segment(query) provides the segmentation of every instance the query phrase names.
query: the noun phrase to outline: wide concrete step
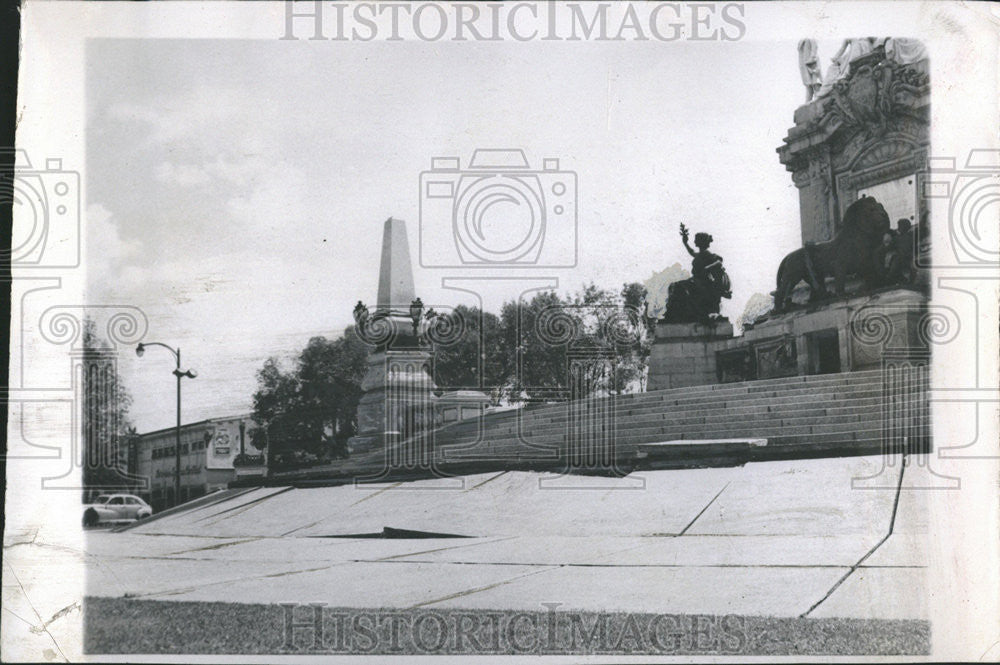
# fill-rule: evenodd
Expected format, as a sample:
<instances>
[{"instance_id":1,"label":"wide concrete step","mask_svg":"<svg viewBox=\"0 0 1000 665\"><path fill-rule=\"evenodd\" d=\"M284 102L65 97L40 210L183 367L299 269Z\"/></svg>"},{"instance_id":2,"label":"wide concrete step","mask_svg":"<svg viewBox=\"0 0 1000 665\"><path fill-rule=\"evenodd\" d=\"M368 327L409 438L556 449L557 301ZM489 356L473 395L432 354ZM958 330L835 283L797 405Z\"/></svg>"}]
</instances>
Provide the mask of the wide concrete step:
<instances>
[{"instance_id":1,"label":"wide concrete step","mask_svg":"<svg viewBox=\"0 0 1000 665\"><path fill-rule=\"evenodd\" d=\"M640 393L634 393L598 398L593 401L603 401L614 400L623 404L633 402L637 404L652 401L659 401L689 398L699 398L705 395L716 396L801 388L817 389L822 387L854 385L862 383L881 383L882 370L869 370L867 371L822 375L788 377L732 383L676 388ZM553 405L535 405L522 411L541 414L564 407L565 403L561 402ZM485 416L489 420L495 419L498 421L509 418L520 410L511 410Z\"/></svg>"},{"instance_id":2,"label":"wide concrete step","mask_svg":"<svg viewBox=\"0 0 1000 665\"><path fill-rule=\"evenodd\" d=\"M737 396L754 394L758 397L774 399L783 396L794 396L800 394L815 394L822 389L831 388L881 390L882 370L865 371L825 375L788 377L727 384L717 384L621 395L592 399L590 403L596 405L614 403L616 408L642 408L668 402L676 406L700 403L707 398L714 402L721 400L730 401ZM481 419L483 425L489 427L527 418L549 418L561 416L568 408L565 402L549 405L535 405L527 408L490 414ZM481 426L476 422L467 421L448 425L444 430L458 432L474 431Z\"/></svg>"},{"instance_id":3,"label":"wide concrete step","mask_svg":"<svg viewBox=\"0 0 1000 665\"><path fill-rule=\"evenodd\" d=\"M880 435L884 395L881 370L806 377L793 377L729 384L682 388L588 400L587 405L574 407L574 418L599 428L603 418L614 417L616 445L630 445L658 440L763 437L775 442L800 442L806 437L821 441L855 440L863 425L876 441ZM435 447L472 446L472 450L502 451L516 456L537 454L537 449L559 450L566 447L570 418L570 404L561 403L499 413L451 425L434 433ZM915 399L925 399L925 393L918 392ZM589 434L585 428L580 434L586 438Z\"/></svg>"},{"instance_id":4,"label":"wide concrete step","mask_svg":"<svg viewBox=\"0 0 1000 665\"><path fill-rule=\"evenodd\" d=\"M832 415L845 415L862 412L881 413L881 405L867 398L840 401L838 407L830 407L831 402L819 402L804 404L761 405L728 409L704 409L696 411L659 411L628 414L613 412L587 412L572 420L522 423L520 427L513 425L494 429L498 432L533 432L564 428L576 423L613 421L617 427L686 425L695 426L713 422L728 422L734 420L768 420L794 418L820 418ZM840 409L835 413L827 412L833 408Z\"/></svg>"},{"instance_id":5,"label":"wide concrete step","mask_svg":"<svg viewBox=\"0 0 1000 665\"><path fill-rule=\"evenodd\" d=\"M615 409L611 411L601 409L583 410L578 413L580 417L600 418L613 413L616 422L621 423L636 421L667 421L683 423L700 423L712 418L757 417L763 418L792 413L799 416L813 416L836 415L866 407L882 409L882 399L873 399L869 394L860 397L834 400L829 397L806 401L788 402L777 400L770 403L728 406L706 404L701 408ZM438 437L455 435L468 436L484 431L507 432L532 430L541 427L564 426L570 421L566 411L559 417L538 418L525 417L521 420L511 420L501 425L491 427L489 423L470 422L463 429L438 430Z\"/></svg>"},{"instance_id":6,"label":"wide concrete step","mask_svg":"<svg viewBox=\"0 0 1000 665\"><path fill-rule=\"evenodd\" d=\"M735 392L756 392L793 389L812 386L816 388L870 382L882 382L882 370L857 372L823 375L790 377L720 384L672 388L640 393L632 393L622 396L637 400L663 397L672 398L676 396L690 396L694 397L712 394L721 394Z\"/></svg>"},{"instance_id":7,"label":"wide concrete step","mask_svg":"<svg viewBox=\"0 0 1000 665\"><path fill-rule=\"evenodd\" d=\"M881 418L881 408L864 405L851 410L832 415L825 414L825 409L810 409L802 411L772 412L770 417L759 420L749 420L742 418L727 417L723 414L710 418L699 416L674 419L667 417L632 419L628 418L619 418L615 420L615 431L621 433L636 430L683 431L687 430L696 431L720 426L737 421L742 427L771 426L793 427L812 425L818 426L876 420ZM565 431L569 428L569 424L553 425L522 430L522 435L527 438ZM585 429L595 427L592 421L581 421L579 426Z\"/></svg>"},{"instance_id":8,"label":"wide concrete step","mask_svg":"<svg viewBox=\"0 0 1000 665\"><path fill-rule=\"evenodd\" d=\"M613 412L617 418L623 418L663 414L666 420L673 416L706 416L719 413L730 413L736 415L765 415L771 412L791 410L830 404L847 405L881 403L882 391L860 390L812 395L798 395L794 399L768 398L748 398L719 401L705 401L697 404L685 405L652 405L640 408L621 408L616 405L613 411L598 408L576 409L573 414L592 413L597 414ZM544 417L531 417L527 415L521 422L521 427L566 423L570 418L570 409L566 408L561 414ZM514 428L518 424L513 422L505 426Z\"/></svg>"},{"instance_id":9,"label":"wide concrete step","mask_svg":"<svg viewBox=\"0 0 1000 665\"><path fill-rule=\"evenodd\" d=\"M668 395L651 395L633 399L627 399L623 396L615 400L593 398L585 400L588 404L603 405L612 403L621 408L643 408L660 405L679 406L711 402L711 403L728 402L745 399L762 399L793 398L798 396L849 392L856 391L882 391L882 382L870 381L853 383L833 384L822 386L798 386L779 389L749 391L745 390L721 392L711 392L698 395L679 393ZM543 417L548 415L549 409L545 413L535 411L534 415ZM566 407L566 403L557 406Z\"/></svg>"},{"instance_id":10,"label":"wide concrete step","mask_svg":"<svg viewBox=\"0 0 1000 665\"><path fill-rule=\"evenodd\" d=\"M745 428L765 426L798 426L804 424L828 424L865 421L881 422L882 414L881 407L866 400L855 400L853 407L843 406L767 411L755 414L734 414L721 411L708 416L688 416L682 419L672 420L669 416L662 418L615 418L615 432L622 433L635 429L646 429L666 432L679 431L699 432L723 428L734 422ZM565 434L571 427L566 422L521 428L509 427L494 429L485 429L460 436L441 436L434 438L438 445L444 445L488 439L507 439L532 440L538 437ZM602 427L603 423L590 419L583 419L578 426L583 428Z\"/></svg>"},{"instance_id":11,"label":"wide concrete step","mask_svg":"<svg viewBox=\"0 0 1000 665\"><path fill-rule=\"evenodd\" d=\"M806 439L799 437L780 437L768 440L767 445L758 447L750 446L757 458L765 458L769 455L780 455L782 450L796 450L800 452L815 450L838 450L841 454L852 451L879 451L885 446L877 432L845 434L814 435ZM545 460L558 464L561 459L564 463L572 459L573 455L564 447L554 446L548 449L531 450L524 447L500 445L482 449L477 459L502 460L506 463L515 463L530 464ZM613 458L624 464L637 457L637 453L650 444L663 441L655 440L616 445L612 452ZM676 445L671 447L677 454L695 458L702 457L702 452L714 446L693 439L691 446Z\"/></svg>"},{"instance_id":12,"label":"wide concrete step","mask_svg":"<svg viewBox=\"0 0 1000 665\"><path fill-rule=\"evenodd\" d=\"M817 436L833 436L840 439L849 440L855 439L859 433L875 433L881 437L881 421L858 420L853 422L785 425L779 423L753 424L749 425L736 423L730 425L704 428L639 428L615 432L613 442L615 446L629 445L635 443L690 439L764 438L777 440L810 438ZM544 447L561 449L568 446L592 446L611 445L612 439L604 432L593 433L583 430L574 432L561 431L526 437L509 436L486 438L479 444L488 447Z\"/></svg>"},{"instance_id":13,"label":"wide concrete step","mask_svg":"<svg viewBox=\"0 0 1000 665\"><path fill-rule=\"evenodd\" d=\"M784 377L718 384L708 384L696 386L673 388L631 394L636 397L676 393L699 394L725 392L735 390L766 390L789 387L806 384L816 386L840 384L869 380L881 380L882 373L881 369L863 371L816 375Z\"/></svg>"},{"instance_id":14,"label":"wide concrete step","mask_svg":"<svg viewBox=\"0 0 1000 665\"><path fill-rule=\"evenodd\" d=\"M881 382L870 381L838 385L818 386L810 386L747 392L743 391L722 393L709 393L694 396L686 395L679 395L662 399L622 400L615 403L621 406L628 408L660 404L678 406L711 402L729 402L747 399L790 399L801 396L809 396L827 394L840 394L859 391L874 392L880 392L883 388Z\"/></svg>"}]
</instances>

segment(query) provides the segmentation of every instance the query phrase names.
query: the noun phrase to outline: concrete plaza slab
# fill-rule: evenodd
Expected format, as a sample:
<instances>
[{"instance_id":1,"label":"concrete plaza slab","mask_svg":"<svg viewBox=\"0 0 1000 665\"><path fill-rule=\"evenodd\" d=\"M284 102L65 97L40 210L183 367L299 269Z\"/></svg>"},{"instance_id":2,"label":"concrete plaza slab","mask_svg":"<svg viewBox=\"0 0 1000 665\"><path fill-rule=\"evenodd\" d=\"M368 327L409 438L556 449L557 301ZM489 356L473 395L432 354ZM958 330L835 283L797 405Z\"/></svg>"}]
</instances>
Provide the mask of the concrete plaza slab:
<instances>
[{"instance_id":1,"label":"concrete plaza slab","mask_svg":"<svg viewBox=\"0 0 1000 665\"><path fill-rule=\"evenodd\" d=\"M554 489L543 482L550 474L507 472L468 477L458 486L428 481L405 490L398 484L287 489L268 488L227 497L191 512L179 511L124 531L94 530L75 535L48 526L9 544L5 552L5 624L12 630L31 622L40 648L47 632L69 631L81 621L78 597L233 604L265 607L277 603L325 602L329 607L454 609L478 612L544 612L543 602L556 602L566 611L741 615L795 619L809 610L809 617L926 619L926 568L930 540L926 535L929 492L901 492L893 535L888 537L896 493L850 489L851 478L879 467L877 458L749 463L742 467L644 472L640 489L583 486ZM362 532L380 536L383 526L445 532L475 531L476 538L406 538L358 537ZM51 585L52 570L68 571L63 584Z\"/></svg>"},{"instance_id":2,"label":"concrete plaza slab","mask_svg":"<svg viewBox=\"0 0 1000 665\"><path fill-rule=\"evenodd\" d=\"M860 565L864 567L927 567L929 560L929 550L933 545L928 535L900 533L895 532Z\"/></svg>"},{"instance_id":3,"label":"concrete plaza slab","mask_svg":"<svg viewBox=\"0 0 1000 665\"><path fill-rule=\"evenodd\" d=\"M473 549L497 539L465 539L443 538L385 540L380 539L300 538L254 538L209 549L188 550L175 553L175 557L236 562L251 566L258 562L302 561L307 562L344 563L355 561L374 561L424 555L431 553Z\"/></svg>"},{"instance_id":4,"label":"concrete plaza slab","mask_svg":"<svg viewBox=\"0 0 1000 665\"><path fill-rule=\"evenodd\" d=\"M762 536L719 536L685 535L680 537L648 538L639 546L598 558L595 563L626 566L726 566L849 567L855 565L881 538L873 534L852 535L846 536L792 536L784 535Z\"/></svg>"},{"instance_id":5,"label":"concrete plaza slab","mask_svg":"<svg viewBox=\"0 0 1000 665\"><path fill-rule=\"evenodd\" d=\"M852 479L877 473L882 467L882 456L802 460L746 465L738 477L690 529L690 534L767 535L883 535L887 532L895 498L895 485L885 489L861 490L852 488Z\"/></svg>"},{"instance_id":6,"label":"concrete plaza slab","mask_svg":"<svg viewBox=\"0 0 1000 665\"><path fill-rule=\"evenodd\" d=\"M259 562L252 566L234 566L231 562L206 559L189 559L177 558L116 558L99 565L90 566L87 571L86 586L87 595L97 595L127 597L142 597L181 594L190 589L210 590L219 598L228 597L230 585L245 580L279 576L294 572L332 565L328 563L304 562Z\"/></svg>"},{"instance_id":7,"label":"concrete plaza slab","mask_svg":"<svg viewBox=\"0 0 1000 665\"><path fill-rule=\"evenodd\" d=\"M849 617L889 619L916 618L925 619L929 617L929 603L928 568L858 568L820 605L809 616L818 618Z\"/></svg>"},{"instance_id":8,"label":"concrete plaza slab","mask_svg":"<svg viewBox=\"0 0 1000 665\"><path fill-rule=\"evenodd\" d=\"M535 565L569 565L598 564L609 559L617 560L631 550L643 546L650 538L638 537L601 537L523 536L489 540L477 539L477 544L473 546L447 548L401 557L404 561L414 561L444 563L516 564Z\"/></svg>"},{"instance_id":9,"label":"concrete plaza slab","mask_svg":"<svg viewBox=\"0 0 1000 665\"><path fill-rule=\"evenodd\" d=\"M371 562L336 563L316 569L299 569L281 574L250 577L225 583L224 589L207 586L188 587L155 594L150 597L181 601L218 601L224 599L237 599L242 603L268 604L321 602L333 606L368 608L386 607L405 608L424 606L450 598L471 594L543 572L549 568L536 566L446 565L385 561Z\"/></svg>"},{"instance_id":10,"label":"concrete plaza slab","mask_svg":"<svg viewBox=\"0 0 1000 665\"><path fill-rule=\"evenodd\" d=\"M239 506L228 510L224 502L214 507L212 513L195 520L171 516L131 530L140 533L224 536L228 537L345 536L379 532L385 527L478 537L530 535L595 536L637 536L681 533L713 498L744 471L734 468L638 473L625 478L594 478L526 472L493 473L465 478L463 483L430 480L384 486L347 485L278 491L249 503L244 498Z\"/></svg>"},{"instance_id":11,"label":"concrete plaza slab","mask_svg":"<svg viewBox=\"0 0 1000 665\"><path fill-rule=\"evenodd\" d=\"M89 595L132 596L180 600L260 603L320 601L343 607L460 607L534 611L550 600L571 608L606 611L740 613L794 617L812 609L812 615L836 601L832 616L882 616L883 606L896 606L895 615L920 619L926 614L910 574L868 575L868 568L890 570L919 564L924 541L900 534L887 539L895 506L898 525L925 522L925 504L886 489L852 489L852 479L885 473L886 459L876 456L754 463L740 467L651 471L624 478L580 478L514 471L415 482L300 488L268 488L231 497L187 515L182 512L121 532L88 533L88 548L100 556L87 558ZM469 538L375 538L386 527L473 536ZM851 611L848 595L866 606Z\"/></svg>"},{"instance_id":12,"label":"concrete plaza slab","mask_svg":"<svg viewBox=\"0 0 1000 665\"><path fill-rule=\"evenodd\" d=\"M511 581L501 586L432 603L431 607L534 610L544 609L544 603L560 603L560 609L581 610L598 607L604 611L682 613L721 615L732 614L795 617L804 612L847 572L848 568L791 568L691 566L685 567L658 567L581 566L551 569L539 575Z\"/></svg>"}]
</instances>

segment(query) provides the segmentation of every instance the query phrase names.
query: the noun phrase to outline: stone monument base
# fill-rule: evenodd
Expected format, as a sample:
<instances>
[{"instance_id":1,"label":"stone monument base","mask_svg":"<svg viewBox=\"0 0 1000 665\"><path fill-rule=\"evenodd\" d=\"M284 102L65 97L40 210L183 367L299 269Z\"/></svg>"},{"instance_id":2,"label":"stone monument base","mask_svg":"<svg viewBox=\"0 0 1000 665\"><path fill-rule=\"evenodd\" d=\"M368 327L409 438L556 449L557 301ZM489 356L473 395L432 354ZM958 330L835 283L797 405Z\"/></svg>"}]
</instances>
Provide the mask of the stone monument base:
<instances>
[{"instance_id":1,"label":"stone monument base","mask_svg":"<svg viewBox=\"0 0 1000 665\"><path fill-rule=\"evenodd\" d=\"M698 385L876 369L880 367L886 354L920 356L929 355L926 326L927 296L922 290L907 288L891 288L872 293L828 301L781 314L773 314L745 330L742 336L734 337L728 321L711 325L658 323L649 362L648 391Z\"/></svg>"},{"instance_id":2,"label":"stone monument base","mask_svg":"<svg viewBox=\"0 0 1000 665\"><path fill-rule=\"evenodd\" d=\"M733 327L727 319L722 318L712 323L657 323L654 342L650 354L647 390L656 390L716 383L716 351L720 343L733 338Z\"/></svg>"},{"instance_id":3,"label":"stone monument base","mask_svg":"<svg viewBox=\"0 0 1000 665\"><path fill-rule=\"evenodd\" d=\"M362 382L363 395L359 401L357 434L348 440L348 448L351 456L382 450L412 433L420 431L434 422L434 385L428 366L431 360L431 354L425 350L402 350L378 351L369 355L367 372Z\"/></svg>"}]
</instances>

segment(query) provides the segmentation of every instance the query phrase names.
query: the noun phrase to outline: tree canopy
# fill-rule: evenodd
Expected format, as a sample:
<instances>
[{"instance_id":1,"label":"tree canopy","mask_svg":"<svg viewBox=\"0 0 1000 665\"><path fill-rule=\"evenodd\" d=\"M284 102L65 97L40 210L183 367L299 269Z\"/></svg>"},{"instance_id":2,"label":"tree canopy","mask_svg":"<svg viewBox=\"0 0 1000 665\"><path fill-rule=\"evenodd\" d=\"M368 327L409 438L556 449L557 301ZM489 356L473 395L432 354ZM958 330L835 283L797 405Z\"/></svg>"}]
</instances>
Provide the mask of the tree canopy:
<instances>
[{"instance_id":1,"label":"tree canopy","mask_svg":"<svg viewBox=\"0 0 1000 665\"><path fill-rule=\"evenodd\" d=\"M648 290L640 283L630 283L617 292L586 285L575 294L562 296L553 291L539 291L529 298L504 303L498 315L465 304L438 314L425 324L422 341L433 350L432 377L439 391L478 390L488 393L494 404L567 399L595 394L618 394L644 389L652 335L644 314ZM306 463L346 455L346 440L356 432L356 411L370 347L350 327L336 341L313 336L289 368L277 358L269 358L257 373L258 388L254 396L254 418L259 426L251 435L257 448L268 446L272 465Z\"/></svg>"},{"instance_id":2,"label":"tree canopy","mask_svg":"<svg viewBox=\"0 0 1000 665\"><path fill-rule=\"evenodd\" d=\"M346 455L346 440L355 433L357 403L361 395L361 381L364 374L369 347L359 339L352 327L346 329L342 337L332 341L322 337L311 338L290 369L285 369L278 358L268 358L257 374L258 388L253 397L253 416L259 427L251 434L255 447L267 447L273 464L279 466L304 460L323 460Z\"/></svg>"}]
</instances>

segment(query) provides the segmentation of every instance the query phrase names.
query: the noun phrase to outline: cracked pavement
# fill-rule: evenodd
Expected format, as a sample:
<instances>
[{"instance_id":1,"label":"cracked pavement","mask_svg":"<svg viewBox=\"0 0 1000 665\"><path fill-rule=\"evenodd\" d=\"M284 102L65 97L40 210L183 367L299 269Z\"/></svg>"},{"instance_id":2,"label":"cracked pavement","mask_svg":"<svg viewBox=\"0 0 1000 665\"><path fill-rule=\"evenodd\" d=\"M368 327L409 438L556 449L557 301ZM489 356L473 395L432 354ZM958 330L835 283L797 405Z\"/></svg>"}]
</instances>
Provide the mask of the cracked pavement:
<instances>
[{"instance_id":1,"label":"cracked pavement","mask_svg":"<svg viewBox=\"0 0 1000 665\"><path fill-rule=\"evenodd\" d=\"M461 486L441 481L300 489L264 488L241 492L120 531L98 530L84 532L82 542L41 526L6 533L3 572L3 630L19 636L6 658L51 661L80 659L81 597L264 604L324 602L337 607L537 611L554 601L567 610L826 618L927 619L927 492L851 489L851 479L883 472L898 482L900 464L884 469L882 456L755 463L742 467L641 472L623 479L581 478L578 485L552 489L543 473L507 472L465 477ZM466 538L387 539L355 536L376 533L387 527L471 536ZM912 463L904 470L910 481L926 470Z\"/></svg>"}]
</instances>

